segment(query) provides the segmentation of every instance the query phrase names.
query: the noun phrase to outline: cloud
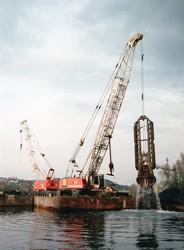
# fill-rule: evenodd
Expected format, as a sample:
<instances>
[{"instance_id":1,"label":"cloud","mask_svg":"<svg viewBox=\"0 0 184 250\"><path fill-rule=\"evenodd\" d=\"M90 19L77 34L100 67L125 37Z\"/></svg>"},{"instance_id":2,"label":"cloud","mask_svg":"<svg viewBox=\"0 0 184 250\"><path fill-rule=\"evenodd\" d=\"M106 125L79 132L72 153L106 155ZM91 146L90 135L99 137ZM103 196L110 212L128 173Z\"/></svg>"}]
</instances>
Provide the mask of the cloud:
<instances>
[{"instance_id":1,"label":"cloud","mask_svg":"<svg viewBox=\"0 0 184 250\"><path fill-rule=\"evenodd\" d=\"M144 36L143 44L144 62L145 112L155 124L155 140L158 164L168 156L173 163L178 157L183 148L182 134L184 120L182 116L184 110L183 99L184 95L183 74L183 43L184 39L183 30L183 15L184 5L182 1L137 1L133 4L128 1L115 0L111 1L71 1L47 0L25 1L0 1L0 80L1 84L0 93L0 108L1 122L0 126L1 150L1 174L5 176L16 175L22 178L31 178L31 169L28 162L25 168L18 168L19 146L19 125L22 119L27 119L31 127L48 153L58 176L64 176L70 158L87 125L105 87L123 50L126 43L135 33L142 32ZM117 181L130 184L135 181L136 172L134 167L133 134L132 130L134 122L140 115L142 111L141 94L140 60L141 56L140 45L137 45L130 81L114 133L113 141L114 147L113 151L117 172ZM101 171L105 173L108 163L108 153ZM82 164L86 156L82 154L80 159ZM93 139L91 135L89 142L89 148ZM98 125L99 119L95 125L94 134ZM86 145L85 153L87 156L88 150ZM103 107L99 117L103 112Z\"/></svg>"}]
</instances>

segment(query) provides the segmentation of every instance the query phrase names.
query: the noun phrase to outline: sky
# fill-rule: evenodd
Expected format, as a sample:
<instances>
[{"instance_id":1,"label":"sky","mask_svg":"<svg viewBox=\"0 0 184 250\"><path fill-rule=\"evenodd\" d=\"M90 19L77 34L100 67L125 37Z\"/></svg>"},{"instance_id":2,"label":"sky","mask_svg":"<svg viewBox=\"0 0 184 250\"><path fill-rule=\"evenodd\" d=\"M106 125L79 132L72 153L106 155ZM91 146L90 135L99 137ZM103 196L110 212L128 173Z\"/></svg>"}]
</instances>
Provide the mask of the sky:
<instances>
[{"instance_id":1,"label":"sky","mask_svg":"<svg viewBox=\"0 0 184 250\"><path fill-rule=\"evenodd\" d=\"M118 118L111 143L112 149L112 160L115 168L114 177L107 178L121 184L129 185L136 182L137 172L135 168L133 124L142 113L141 92L141 82L144 81L144 98L145 114L154 122L156 161L158 165L165 164L167 156L171 165L180 157L180 152L184 152L184 57L183 46L184 42L184 2L180 0L153 0L138 0L133 2L125 0L0 0L0 143L0 176L33 179L33 173L24 138L22 142L23 146L20 152L21 137L20 132L20 124L23 120L27 120L29 127L41 146L55 172L57 178L64 177L68 167L68 163L87 126L92 114L129 39L139 31L144 35L142 45L144 54L143 71L143 78L141 78L141 47L139 43L136 48L130 81ZM76 160L79 165L83 166L86 160L106 104L100 113ZM106 174L108 170L109 156L107 152L99 173ZM41 170L47 172L49 167L37 155L36 159ZM155 175L159 174L155 169Z\"/></svg>"}]
</instances>

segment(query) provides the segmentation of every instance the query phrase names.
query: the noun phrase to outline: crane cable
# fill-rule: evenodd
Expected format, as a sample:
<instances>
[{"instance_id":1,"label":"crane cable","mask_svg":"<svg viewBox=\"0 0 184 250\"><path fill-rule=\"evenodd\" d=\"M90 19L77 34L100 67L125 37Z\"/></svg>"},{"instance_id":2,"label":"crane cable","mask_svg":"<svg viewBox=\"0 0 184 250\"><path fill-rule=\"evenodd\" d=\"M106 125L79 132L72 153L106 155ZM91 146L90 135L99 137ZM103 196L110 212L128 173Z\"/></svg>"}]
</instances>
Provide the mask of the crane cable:
<instances>
[{"instance_id":1,"label":"crane cable","mask_svg":"<svg viewBox=\"0 0 184 250\"><path fill-rule=\"evenodd\" d=\"M145 98L144 87L144 60L143 45L143 41L141 41L140 45L141 61L141 94L142 110L142 114L143 118L145 114L145 103L144 96ZM143 135L143 150L147 151L146 146L147 148L147 143L145 139L146 137L147 124L145 120L143 120L143 123L141 127L143 130L142 129Z\"/></svg>"},{"instance_id":2,"label":"crane cable","mask_svg":"<svg viewBox=\"0 0 184 250\"><path fill-rule=\"evenodd\" d=\"M32 140L35 146L39 153L44 159L49 168L53 168L52 167L50 163L46 157L45 158L45 153L43 153L43 151L33 132L33 131L30 130L30 127L29 130L31 134ZM23 145L23 132L21 128L20 132L21 134L20 147L19 162L21 159L21 153ZM44 170L44 175L43 173L39 168L39 171L44 178L45 178L46 174Z\"/></svg>"},{"instance_id":3,"label":"crane cable","mask_svg":"<svg viewBox=\"0 0 184 250\"><path fill-rule=\"evenodd\" d=\"M22 130L20 130L21 135L20 142L20 148L19 159L19 163L21 159L22 146L22 143L23 139Z\"/></svg>"},{"instance_id":4,"label":"crane cable","mask_svg":"<svg viewBox=\"0 0 184 250\"><path fill-rule=\"evenodd\" d=\"M144 102L144 69L143 64L144 58L143 47L143 43L142 39L140 45L141 61L141 92L142 108L142 114L143 116L145 111ZM126 46L117 64L116 65L116 66L112 74L108 83L108 85L107 85L105 90L106 90L108 86L108 91L106 93L103 100L103 102L109 90L113 83L112 80L113 75L114 75L117 68L126 48ZM83 172L86 165L89 159L92 152L93 147L92 146L89 153L89 154L86 160L81 172ZM144 123L143 128L147 127L146 126ZM104 95L105 91L104 92L102 96ZM111 82L111 84L109 83ZM131 132L130 130L129 132ZM93 146L93 144L91 145ZM98 131L97 132L98 134ZM95 139L94 140L95 142Z\"/></svg>"},{"instance_id":5,"label":"crane cable","mask_svg":"<svg viewBox=\"0 0 184 250\"><path fill-rule=\"evenodd\" d=\"M107 85L106 85L105 89L102 94L98 103L96 106L94 111L91 117L80 141L75 150L70 161L71 163L74 159L75 162L75 159L78 154L81 147L82 146L83 146L85 140L95 120L99 111L100 111L102 105L109 90L111 86L110 84L112 80L112 78L117 67L119 63L118 63L115 68L109 80ZM66 175L67 176L69 170L70 162L67 170ZM72 175L73 173L73 169L71 174Z\"/></svg>"},{"instance_id":6,"label":"crane cable","mask_svg":"<svg viewBox=\"0 0 184 250\"><path fill-rule=\"evenodd\" d=\"M142 114L143 116L145 111L144 102L144 74L143 61L144 57L143 50L143 41L139 44L141 45L140 48L141 52L140 50L141 56L141 92L142 106Z\"/></svg>"},{"instance_id":7,"label":"crane cable","mask_svg":"<svg viewBox=\"0 0 184 250\"><path fill-rule=\"evenodd\" d=\"M32 135L33 141L37 149L40 154L44 159L50 170L50 168L52 168L51 164L50 163L46 157L46 156L43 150L42 149L42 148L36 138L33 132L31 133Z\"/></svg>"},{"instance_id":8,"label":"crane cable","mask_svg":"<svg viewBox=\"0 0 184 250\"><path fill-rule=\"evenodd\" d=\"M99 101L91 118L84 133L82 138L84 138L85 139L88 134L93 123L97 115L97 114L101 108L101 106L102 106L107 95L109 91L112 86L113 82L112 83L113 76L114 76L120 61L121 61L122 56L123 58L124 50L122 54L123 55L121 55L119 60L114 69L113 73L112 73L108 82L105 88Z\"/></svg>"},{"instance_id":9,"label":"crane cable","mask_svg":"<svg viewBox=\"0 0 184 250\"><path fill-rule=\"evenodd\" d=\"M109 91L112 87L114 82L113 81L115 74L116 76L117 69L124 55L124 51L126 50L126 45L119 59L117 64L116 65L112 74L111 75L107 85L104 91L100 100L102 100L102 104L103 103ZM89 160L93 150L93 146L95 141L96 136L97 137L98 133L98 130L96 134L96 135L94 138L93 142L91 146L91 148L89 152L88 156L83 166L82 171L83 172L86 165L88 161ZM103 100L102 98L103 96Z\"/></svg>"},{"instance_id":10,"label":"crane cable","mask_svg":"<svg viewBox=\"0 0 184 250\"><path fill-rule=\"evenodd\" d=\"M83 146L85 140L96 118L98 113L100 110L109 91L112 86L113 82L112 80L114 76L120 61L124 54L126 47L125 47L122 54L119 59L118 62L115 67L113 73L112 73L108 82L103 92L97 105L96 106L94 111L91 117L87 126L81 139L74 152L70 161L66 172L66 177L68 174L68 172L70 167L70 163L74 160L75 163L76 156L77 156L81 147L82 146ZM91 153L91 149L88 157L88 159ZM84 170L86 163L83 167ZM73 169L71 174L72 175L73 173Z\"/></svg>"},{"instance_id":11,"label":"crane cable","mask_svg":"<svg viewBox=\"0 0 184 250\"><path fill-rule=\"evenodd\" d=\"M141 61L141 92L142 108L142 114L143 116L145 111L144 104L144 73L143 62L144 58L143 47L143 43L142 39L140 45ZM112 79L113 76L117 68L122 57L124 53L124 51L123 51L122 55L121 55L119 60L115 68L107 86L109 85L110 81L112 81ZM91 147L89 154L82 169L82 173L83 172L86 165L89 159L92 152L93 147ZM111 82L111 85L109 87L107 93L106 91L106 96L108 92L113 83L114 82ZM143 128L147 127L146 126L144 123ZM125 46L125 49L124 50L127 48ZM130 130L129 132L131 132ZM145 129L144 130L145 132ZM98 131L97 132L98 134ZM94 140L95 142L95 139Z\"/></svg>"}]
</instances>

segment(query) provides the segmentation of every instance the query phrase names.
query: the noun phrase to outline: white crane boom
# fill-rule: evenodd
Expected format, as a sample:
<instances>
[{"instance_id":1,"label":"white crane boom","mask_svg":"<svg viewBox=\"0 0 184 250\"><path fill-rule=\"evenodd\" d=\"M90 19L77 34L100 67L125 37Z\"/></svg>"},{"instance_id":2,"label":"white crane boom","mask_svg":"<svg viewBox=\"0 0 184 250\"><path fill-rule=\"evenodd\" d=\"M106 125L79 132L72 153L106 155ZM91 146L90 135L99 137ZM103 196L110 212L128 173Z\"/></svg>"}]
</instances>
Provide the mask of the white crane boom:
<instances>
[{"instance_id":1,"label":"white crane boom","mask_svg":"<svg viewBox=\"0 0 184 250\"><path fill-rule=\"evenodd\" d=\"M114 79L112 83L112 87L110 93L104 113L100 124L92 151L88 171L87 173L88 177L93 177L97 176L106 152L108 148L110 139L112 136L114 129L118 116L125 94L129 81L131 72L134 55L135 49L136 44L141 40L142 40L143 36L141 33L137 33L133 38L129 40L125 47L124 53L123 54L118 65L116 66L117 70ZM112 174L112 169L110 169L110 170Z\"/></svg>"},{"instance_id":2,"label":"white crane boom","mask_svg":"<svg viewBox=\"0 0 184 250\"><path fill-rule=\"evenodd\" d=\"M30 131L29 127L27 123L27 120L23 120L25 121L22 121L20 125L21 127L20 132L24 134L25 140L27 144L27 147L29 156L31 163L33 174L35 179L40 179L40 176L41 172L39 166L37 164L35 154L34 148L32 142L32 135Z\"/></svg>"}]
</instances>

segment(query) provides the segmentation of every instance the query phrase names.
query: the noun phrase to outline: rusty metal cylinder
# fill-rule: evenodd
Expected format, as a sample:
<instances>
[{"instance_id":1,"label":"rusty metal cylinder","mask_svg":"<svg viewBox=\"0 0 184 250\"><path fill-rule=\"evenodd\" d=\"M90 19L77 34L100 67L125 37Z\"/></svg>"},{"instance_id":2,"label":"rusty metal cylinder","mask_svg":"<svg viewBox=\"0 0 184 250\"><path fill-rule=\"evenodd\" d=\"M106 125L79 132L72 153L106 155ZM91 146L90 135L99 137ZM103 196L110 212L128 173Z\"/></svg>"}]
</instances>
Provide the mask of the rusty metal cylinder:
<instances>
[{"instance_id":1,"label":"rusty metal cylinder","mask_svg":"<svg viewBox=\"0 0 184 250\"><path fill-rule=\"evenodd\" d=\"M156 181L156 179L154 175L153 170L156 166L155 154L154 137L154 128L153 123L147 116L143 115L141 115L135 123L134 126L134 133L135 155L135 166L138 171L137 183L142 187L142 188L147 189L152 186Z\"/></svg>"}]
</instances>

